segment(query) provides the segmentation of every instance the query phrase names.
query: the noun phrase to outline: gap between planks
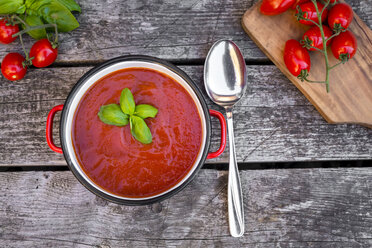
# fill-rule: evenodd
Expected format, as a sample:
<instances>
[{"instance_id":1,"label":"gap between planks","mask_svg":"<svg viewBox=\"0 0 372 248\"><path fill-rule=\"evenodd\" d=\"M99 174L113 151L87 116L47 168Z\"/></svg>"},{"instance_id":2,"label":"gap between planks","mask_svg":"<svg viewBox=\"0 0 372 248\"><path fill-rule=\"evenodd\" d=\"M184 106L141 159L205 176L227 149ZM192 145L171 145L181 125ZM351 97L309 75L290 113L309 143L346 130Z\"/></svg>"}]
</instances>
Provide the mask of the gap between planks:
<instances>
[{"instance_id":1,"label":"gap between planks","mask_svg":"<svg viewBox=\"0 0 372 248\"><path fill-rule=\"evenodd\" d=\"M80 62L57 62L53 63L51 66L45 67L50 69L57 68L80 67L92 67L97 66L109 60L109 59L105 60L96 60ZM205 62L205 59L164 59L164 60L177 66L203 66ZM245 59L245 61L246 65L250 66L269 65L275 65L268 58L262 59L257 58L259 59ZM36 69L38 69L33 66L30 66L30 68ZM116 58L115 56L111 59ZM1 67L1 62L0 65Z\"/></svg>"},{"instance_id":2,"label":"gap between planks","mask_svg":"<svg viewBox=\"0 0 372 248\"><path fill-rule=\"evenodd\" d=\"M305 162L285 162L263 163L238 163L238 167L240 171L251 170L259 170L282 169L306 169L329 168L355 168L372 167L372 160L352 160L348 161L327 161ZM0 172L14 172L37 171L66 171L70 170L68 166L62 165L55 166L45 165L34 166L17 165L19 166L13 164L0 167ZM202 169L207 170L213 170L226 171L229 169L229 165L226 163L214 163L212 164L204 164Z\"/></svg>"}]
</instances>

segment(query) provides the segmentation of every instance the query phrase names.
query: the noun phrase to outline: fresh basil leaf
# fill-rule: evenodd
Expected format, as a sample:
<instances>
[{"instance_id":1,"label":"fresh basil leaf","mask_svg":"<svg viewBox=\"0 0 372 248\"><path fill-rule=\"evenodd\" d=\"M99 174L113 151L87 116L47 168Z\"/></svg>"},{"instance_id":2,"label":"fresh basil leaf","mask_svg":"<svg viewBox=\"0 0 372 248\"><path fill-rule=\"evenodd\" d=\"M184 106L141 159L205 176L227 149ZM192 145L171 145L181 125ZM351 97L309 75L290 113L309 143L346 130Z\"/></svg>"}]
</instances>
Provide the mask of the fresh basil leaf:
<instances>
[{"instance_id":1,"label":"fresh basil leaf","mask_svg":"<svg viewBox=\"0 0 372 248\"><path fill-rule=\"evenodd\" d=\"M120 100L120 106L123 112L129 115L131 115L134 113L135 109L135 103L134 98L131 92L128 88L126 88L122 90Z\"/></svg>"},{"instance_id":2,"label":"fresh basil leaf","mask_svg":"<svg viewBox=\"0 0 372 248\"><path fill-rule=\"evenodd\" d=\"M26 9L25 5L21 5L16 11L15 13L18 14L24 14Z\"/></svg>"},{"instance_id":3,"label":"fresh basil leaf","mask_svg":"<svg viewBox=\"0 0 372 248\"><path fill-rule=\"evenodd\" d=\"M152 142L152 136L151 132L149 128L143 119L134 115L130 117L130 125L131 133L134 138L140 142L144 144L148 144Z\"/></svg>"},{"instance_id":4,"label":"fresh basil leaf","mask_svg":"<svg viewBox=\"0 0 372 248\"><path fill-rule=\"evenodd\" d=\"M25 1L26 11L28 15L33 15L38 16L39 14L39 9L43 6L51 3L53 1L51 0L27 0Z\"/></svg>"},{"instance_id":5,"label":"fresh basil leaf","mask_svg":"<svg viewBox=\"0 0 372 248\"><path fill-rule=\"evenodd\" d=\"M101 106L98 116L102 122L106 124L118 126L124 126L128 124L128 121L129 117L121 111L120 106L117 104L111 104L107 105Z\"/></svg>"},{"instance_id":6,"label":"fresh basil leaf","mask_svg":"<svg viewBox=\"0 0 372 248\"><path fill-rule=\"evenodd\" d=\"M73 0L55 0L57 1L64 5L65 7L71 11L74 11L81 12L81 9L79 5Z\"/></svg>"},{"instance_id":7,"label":"fresh basil leaf","mask_svg":"<svg viewBox=\"0 0 372 248\"><path fill-rule=\"evenodd\" d=\"M30 9L31 7L37 0L26 0L25 3L27 9Z\"/></svg>"},{"instance_id":8,"label":"fresh basil leaf","mask_svg":"<svg viewBox=\"0 0 372 248\"><path fill-rule=\"evenodd\" d=\"M39 9L38 10L39 15L41 15L46 23L50 23L50 24L54 23L57 24L58 30L60 32L68 32L73 30L80 26L79 25L79 24L75 18L71 13L69 9L62 4L56 0L53 0L49 3L41 5Z\"/></svg>"},{"instance_id":9,"label":"fresh basil leaf","mask_svg":"<svg viewBox=\"0 0 372 248\"><path fill-rule=\"evenodd\" d=\"M158 110L154 107L150 105L146 104L140 104L135 107L135 110L134 115L135 115L142 118L143 119L150 117L154 118L158 112Z\"/></svg>"},{"instance_id":10,"label":"fresh basil leaf","mask_svg":"<svg viewBox=\"0 0 372 248\"><path fill-rule=\"evenodd\" d=\"M28 10L31 6L36 0L26 0L25 3L27 9L28 7Z\"/></svg>"},{"instance_id":11,"label":"fresh basil leaf","mask_svg":"<svg viewBox=\"0 0 372 248\"><path fill-rule=\"evenodd\" d=\"M22 14L26 11L25 10L24 0L0 0L0 14L12 14L16 13L18 14Z\"/></svg>"},{"instance_id":12,"label":"fresh basil leaf","mask_svg":"<svg viewBox=\"0 0 372 248\"><path fill-rule=\"evenodd\" d=\"M40 17L32 15L27 15L25 19L24 19L26 23L30 26L35 26L42 25L44 24ZM27 32L31 37L37 40L47 37L45 28L41 28L43 29L30 30L32 31Z\"/></svg>"}]
</instances>

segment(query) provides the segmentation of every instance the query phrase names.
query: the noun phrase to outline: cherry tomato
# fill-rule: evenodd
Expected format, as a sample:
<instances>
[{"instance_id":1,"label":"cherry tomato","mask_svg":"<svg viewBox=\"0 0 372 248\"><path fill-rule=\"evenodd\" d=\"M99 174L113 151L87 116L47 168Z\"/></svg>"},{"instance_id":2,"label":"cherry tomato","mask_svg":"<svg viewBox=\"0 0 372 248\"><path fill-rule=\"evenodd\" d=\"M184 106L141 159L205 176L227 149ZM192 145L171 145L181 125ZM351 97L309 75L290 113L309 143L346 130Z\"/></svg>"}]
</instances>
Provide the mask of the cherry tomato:
<instances>
[{"instance_id":1,"label":"cherry tomato","mask_svg":"<svg viewBox=\"0 0 372 248\"><path fill-rule=\"evenodd\" d=\"M301 45L297 40L291 39L286 42L283 55L286 66L291 73L295 76L299 76L303 69L304 70L310 71L311 64L310 59L309 52L304 48Z\"/></svg>"},{"instance_id":2,"label":"cherry tomato","mask_svg":"<svg viewBox=\"0 0 372 248\"><path fill-rule=\"evenodd\" d=\"M353 17L353 11L351 7L348 4L344 3L339 3L332 7L330 11L329 10L328 20L329 28L334 29L335 24L339 24L346 30L352 21Z\"/></svg>"},{"instance_id":3,"label":"cherry tomato","mask_svg":"<svg viewBox=\"0 0 372 248\"><path fill-rule=\"evenodd\" d=\"M337 36L332 39L331 49L333 54L337 59L342 60L347 60L353 57L357 50L357 41L353 33L348 30L345 30L347 31L341 33Z\"/></svg>"},{"instance_id":4,"label":"cherry tomato","mask_svg":"<svg viewBox=\"0 0 372 248\"><path fill-rule=\"evenodd\" d=\"M53 48L52 45L48 39L42 39L36 42L35 42L30 51L30 58L34 58L32 60L32 64L36 67L45 67L51 65L56 59L58 54L58 50L57 48Z\"/></svg>"},{"instance_id":5,"label":"cherry tomato","mask_svg":"<svg viewBox=\"0 0 372 248\"><path fill-rule=\"evenodd\" d=\"M27 67L23 67L23 61L24 63L25 59L21 54L17 53L10 53L6 55L2 61L1 66L1 71L5 78L6 78L11 81L19 80L23 78L25 75L27 71Z\"/></svg>"},{"instance_id":6,"label":"cherry tomato","mask_svg":"<svg viewBox=\"0 0 372 248\"><path fill-rule=\"evenodd\" d=\"M19 28L18 25L6 25L8 20L2 19L0 21L0 43L7 44L8 44L14 41L17 37L12 37L12 35L17 33L19 32Z\"/></svg>"},{"instance_id":7,"label":"cherry tomato","mask_svg":"<svg viewBox=\"0 0 372 248\"><path fill-rule=\"evenodd\" d=\"M306 12L303 16L317 23L318 23L318 18L314 4L311 2L307 2L299 5L301 10L304 12ZM300 20L299 22L306 25L314 25L314 23L308 20ZM321 18L322 22L326 19L328 10L326 8L323 13ZM317 2L317 6L319 11L321 12L324 6L321 3ZM296 10L296 14L298 14L298 10Z\"/></svg>"},{"instance_id":8,"label":"cherry tomato","mask_svg":"<svg viewBox=\"0 0 372 248\"><path fill-rule=\"evenodd\" d=\"M297 6L303 3L309 2L311 0L296 0L295 2L291 7L292 9L296 9Z\"/></svg>"},{"instance_id":9,"label":"cherry tomato","mask_svg":"<svg viewBox=\"0 0 372 248\"><path fill-rule=\"evenodd\" d=\"M304 41L306 38L307 37L312 43L311 45L317 48L322 50L323 48L323 40L321 34L320 29L318 26L314 26L305 32L302 38ZM322 25L323 30L325 38L326 39L328 39L331 35L332 37L332 32L328 26ZM309 48L310 51L314 51L317 49L313 48ZM330 44L331 40L330 39L327 43L327 47Z\"/></svg>"},{"instance_id":10,"label":"cherry tomato","mask_svg":"<svg viewBox=\"0 0 372 248\"><path fill-rule=\"evenodd\" d=\"M260 12L265 15L277 15L282 13L289 9L292 6L296 0L263 0L261 5L260 8Z\"/></svg>"}]
</instances>

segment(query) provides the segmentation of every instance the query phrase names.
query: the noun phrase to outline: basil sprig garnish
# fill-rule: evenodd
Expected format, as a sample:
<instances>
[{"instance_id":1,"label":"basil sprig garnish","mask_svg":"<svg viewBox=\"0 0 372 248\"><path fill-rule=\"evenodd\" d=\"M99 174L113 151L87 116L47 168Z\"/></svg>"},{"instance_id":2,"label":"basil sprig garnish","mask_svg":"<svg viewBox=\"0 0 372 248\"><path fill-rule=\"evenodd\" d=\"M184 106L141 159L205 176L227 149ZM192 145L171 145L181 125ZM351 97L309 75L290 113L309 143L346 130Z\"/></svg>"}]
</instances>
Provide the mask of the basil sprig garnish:
<instances>
[{"instance_id":1,"label":"basil sprig garnish","mask_svg":"<svg viewBox=\"0 0 372 248\"><path fill-rule=\"evenodd\" d=\"M129 89L126 88L122 90L120 98L120 105L116 104L112 104L101 106L99 111L98 116L102 122L106 124L118 126L126 126L129 122L132 136L140 142L144 144L148 144L152 142L152 136L151 132L144 119L149 118L149 117L154 118L158 112L156 108L150 105L146 104L135 105L134 97Z\"/></svg>"}]
</instances>

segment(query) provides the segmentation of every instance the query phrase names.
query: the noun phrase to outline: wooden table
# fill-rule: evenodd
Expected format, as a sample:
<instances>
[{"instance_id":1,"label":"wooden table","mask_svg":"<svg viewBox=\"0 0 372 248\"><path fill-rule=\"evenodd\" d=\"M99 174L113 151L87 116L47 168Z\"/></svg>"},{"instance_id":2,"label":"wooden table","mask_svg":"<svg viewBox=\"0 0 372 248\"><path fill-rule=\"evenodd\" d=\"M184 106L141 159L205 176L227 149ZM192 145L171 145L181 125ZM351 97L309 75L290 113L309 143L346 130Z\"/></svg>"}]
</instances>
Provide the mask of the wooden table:
<instances>
[{"instance_id":1,"label":"wooden table","mask_svg":"<svg viewBox=\"0 0 372 248\"><path fill-rule=\"evenodd\" d=\"M250 0L233 1L205 0L181 1L162 0L158 1L98 1L78 0L84 12L77 17L82 26L78 30L62 35L58 61L46 69L30 69L25 79L13 83L0 79L0 244L5 247L83 247L87 246L106 247L164 246L203 247L208 246L229 247L372 247L372 168L372 130L358 125L328 125L311 104L260 51L242 30L240 23L243 12L254 3ZM62 104L71 88L84 73L97 64L119 55L142 54L159 57L173 62L190 75L205 94L202 77L204 59L213 42L221 38L231 38L240 46L246 59L249 85L246 95L235 110L235 129L237 152L244 195L246 230L245 236L239 239L231 238L228 231L226 190L227 176L227 151L221 158L208 161L195 180L179 194L160 203L141 207L128 207L110 203L88 192L74 177L68 169L62 156L51 151L45 141L46 114L55 105ZM372 0L354 1L349 2L357 14L372 28ZM20 51L20 45L16 43L8 46L0 45L0 58L10 51ZM218 123L213 121L213 135L218 138ZM336 161L343 161L340 168L334 168L339 162L314 163L314 161ZM217 148L219 140L214 137L211 149ZM206 99L211 109L219 108ZM27 47L31 45L31 40L26 40Z\"/></svg>"}]
</instances>

